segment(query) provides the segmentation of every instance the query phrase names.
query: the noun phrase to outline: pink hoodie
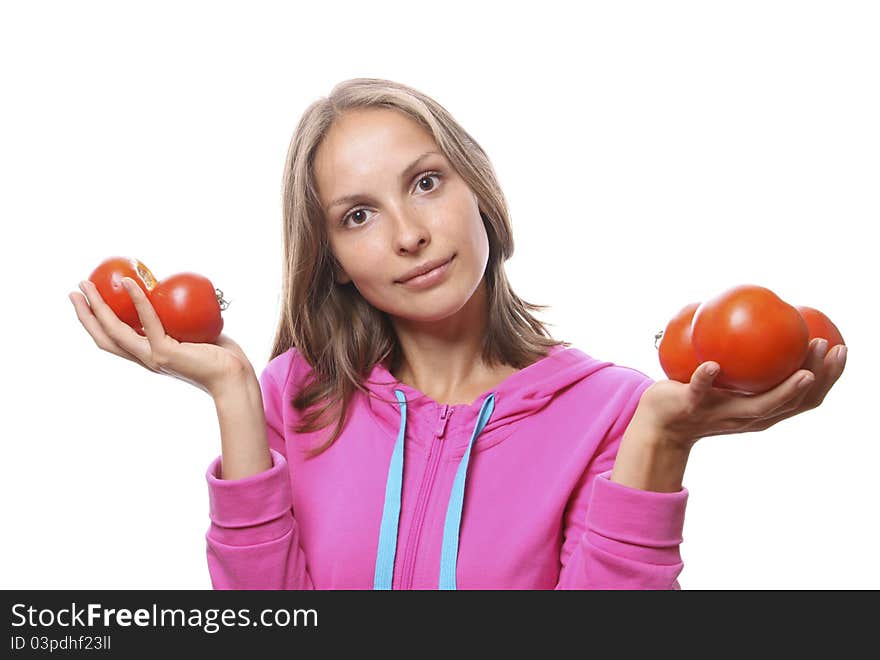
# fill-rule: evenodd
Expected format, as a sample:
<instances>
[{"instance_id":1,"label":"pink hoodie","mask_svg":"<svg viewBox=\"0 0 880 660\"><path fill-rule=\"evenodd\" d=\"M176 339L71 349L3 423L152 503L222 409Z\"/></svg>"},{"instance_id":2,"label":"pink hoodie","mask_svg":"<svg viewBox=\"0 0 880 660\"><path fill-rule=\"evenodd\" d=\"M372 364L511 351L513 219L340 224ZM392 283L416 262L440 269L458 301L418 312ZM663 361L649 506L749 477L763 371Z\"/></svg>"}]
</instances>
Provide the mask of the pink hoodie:
<instances>
[{"instance_id":1,"label":"pink hoodie","mask_svg":"<svg viewBox=\"0 0 880 660\"><path fill-rule=\"evenodd\" d=\"M357 391L342 435L318 457L306 460L300 450L321 444L330 428L304 435L291 431L298 415L289 402L312 368L294 347L269 362L260 377L273 468L236 480L221 480L221 456L207 470L211 523L206 534L208 567L214 589L616 589L679 589L680 549L688 491L665 493L633 489L609 480L619 443L651 378L636 370L595 359L576 349L557 346L544 358L515 373L470 404L443 405L394 378L380 363L373 367L366 385L371 397Z\"/></svg>"}]
</instances>

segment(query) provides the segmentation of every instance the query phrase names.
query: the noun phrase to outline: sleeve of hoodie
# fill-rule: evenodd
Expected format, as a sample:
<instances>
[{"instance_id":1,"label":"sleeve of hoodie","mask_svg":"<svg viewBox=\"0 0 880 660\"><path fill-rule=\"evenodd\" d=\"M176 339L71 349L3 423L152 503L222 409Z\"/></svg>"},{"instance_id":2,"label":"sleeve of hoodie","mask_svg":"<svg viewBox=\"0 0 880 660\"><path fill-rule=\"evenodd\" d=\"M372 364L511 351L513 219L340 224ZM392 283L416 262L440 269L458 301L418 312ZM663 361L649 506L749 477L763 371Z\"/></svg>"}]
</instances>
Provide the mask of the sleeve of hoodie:
<instances>
[{"instance_id":1,"label":"sleeve of hoodie","mask_svg":"<svg viewBox=\"0 0 880 660\"><path fill-rule=\"evenodd\" d=\"M240 479L221 480L222 454L212 462L206 474L208 485L211 523L206 534L208 568L214 590L263 590L278 589L301 590L314 588L307 567L306 556L300 545L300 532L292 510L291 474L288 467L283 432L282 407L284 403L281 389L270 371L271 363L264 370L259 379L266 420L269 446L273 465L266 471Z\"/></svg>"},{"instance_id":2,"label":"sleeve of hoodie","mask_svg":"<svg viewBox=\"0 0 880 660\"><path fill-rule=\"evenodd\" d=\"M683 567L680 550L688 492L684 487L679 492L667 493L635 489L611 481L610 476L621 440L643 393L654 381L646 377L632 385L628 384L615 395L620 402L620 413L585 472L573 494L565 513L565 535L561 556L561 569L557 589L680 589L678 577Z\"/></svg>"}]
</instances>

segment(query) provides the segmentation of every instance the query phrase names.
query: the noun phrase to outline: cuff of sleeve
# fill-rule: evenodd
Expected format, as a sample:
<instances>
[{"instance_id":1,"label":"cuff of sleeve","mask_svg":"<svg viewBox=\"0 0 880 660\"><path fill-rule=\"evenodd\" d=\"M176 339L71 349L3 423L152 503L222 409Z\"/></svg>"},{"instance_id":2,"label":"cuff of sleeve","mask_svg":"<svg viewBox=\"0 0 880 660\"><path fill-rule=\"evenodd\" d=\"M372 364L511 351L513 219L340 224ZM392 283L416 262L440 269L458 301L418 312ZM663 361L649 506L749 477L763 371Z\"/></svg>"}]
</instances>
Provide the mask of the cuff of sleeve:
<instances>
[{"instance_id":1,"label":"cuff of sleeve","mask_svg":"<svg viewBox=\"0 0 880 660\"><path fill-rule=\"evenodd\" d=\"M597 475L593 482L593 490L587 514L587 529L606 538L637 546L668 549L675 548L681 543L688 492L686 488L670 493L643 490L632 488L610 480L612 470L608 470Z\"/></svg>"},{"instance_id":2,"label":"cuff of sleeve","mask_svg":"<svg viewBox=\"0 0 880 660\"><path fill-rule=\"evenodd\" d=\"M279 452L270 448L273 466L265 471L244 478L227 480L221 479L222 456L218 456L210 465L206 474L209 490L210 518L213 523L222 527L235 528L257 526L280 518L290 511L292 504L292 494L286 459Z\"/></svg>"}]
</instances>

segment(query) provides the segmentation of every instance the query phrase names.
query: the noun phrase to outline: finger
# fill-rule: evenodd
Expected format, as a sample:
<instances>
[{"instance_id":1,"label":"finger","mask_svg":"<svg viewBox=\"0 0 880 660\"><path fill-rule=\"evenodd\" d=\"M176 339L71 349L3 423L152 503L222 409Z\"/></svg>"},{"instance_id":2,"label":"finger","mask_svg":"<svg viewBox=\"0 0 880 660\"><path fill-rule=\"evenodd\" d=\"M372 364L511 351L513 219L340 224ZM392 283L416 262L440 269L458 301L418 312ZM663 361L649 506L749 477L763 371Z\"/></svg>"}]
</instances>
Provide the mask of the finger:
<instances>
[{"instance_id":1,"label":"finger","mask_svg":"<svg viewBox=\"0 0 880 660\"><path fill-rule=\"evenodd\" d=\"M816 338L810 342L809 352L803 366L813 372L818 378L823 370L824 360L828 351L828 341L822 338Z\"/></svg>"},{"instance_id":2,"label":"finger","mask_svg":"<svg viewBox=\"0 0 880 660\"><path fill-rule=\"evenodd\" d=\"M79 286L86 295L92 314L97 320L106 336L119 348L132 356L150 370L156 370L151 366L151 357L152 351L148 339L139 335L127 324L120 320L113 310L106 304L94 284L88 280L84 280Z\"/></svg>"},{"instance_id":3,"label":"finger","mask_svg":"<svg viewBox=\"0 0 880 660\"><path fill-rule=\"evenodd\" d=\"M815 381L807 386L801 386L790 400L784 402L777 407L765 413L761 418L757 420L761 425L761 430L777 422L800 413L812 407L807 403L808 399L817 386Z\"/></svg>"},{"instance_id":4,"label":"finger","mask_svg":"<svg viewBox=\"0 0 880 660\"><path fill-rule=\"evenodd\" d=\"M848 348L844 345L837 345L826 357L826 364L831 367L831 371L834 375L833 381L836 382L842 374L845 368L848 354Z\"/></svg>"},{"instance_id":5,"label":"finger","mask_svg":"<svg viewBox=\"0 0 880 660\"><path fill-rule=\"evenodd\" d=\"M71 293L69 297L75 309L79 321L92 338L96 345L101 349L134 362L139 362L136 358L117 345L107 334L92 312L86 298L83 294Z\"/></svg>"},{"instance_id":6,"label":"finger","mask_svg":"<svg viewBox=\"0 0 880 660\"><path fill-rule=\"evenodd\" d=\"M740 419L760 419L778 416L782 414L789 416L813 406L810 401L822 387L821 383L826 371L822 363L827 351L827 340L818 337L810 342L808 352L801 368L780 384L767 392L751 397L743 403L734 403L732 407L724 412L729 416ZM804 377L813 377L805 382Z\"/></svg>"},{"instance_id":7,"label":"finger","mask_svg":"<svg viewBox=\"0 0 880 660\"><path fill-rule=\"evenodd\" d=\"M790 407L795 400L800 397L813 386L816 380L815 374L805 369L799 369L783 382L766 392L745 398L730 399L720 413L723 418L750 420L760 419L768 417L784 407Z\"/></svg>"},{"instance_id":8,"label":"finger","mask_svg":"<svg viewBox=\"0 0 880 660\"><path fill-rule=\"evenodd\" d=\"M787 401L781 401L777 399L777 407L767 411L766 415L775 415L795 410L805 405L809 405L809 401L822 386L826 371L824 367L823 360L827 352L827 341L821 338L816 338L810 342L808 353L801 368L813 374L815 380L807 386L796 389L793 396Z\"/></svg>"},{"instance_id":9,"label":"finger","mask_svg":"<svg viewBox=\"0 0 880 660\"><path fill-rule=\"evenodd\" d=\"M792 401L778 408L762 418L754 420L744 428L748 432L757 431L763 431L781 421L806 411L812 407L805 404L805 399L812 389L809 387L805 387L801 389L801 394L797 395Z\"/></svg>"},{"instance_id":10,"label":"finger","mask_svg":"<svg viewBox=\"0 0 880 660\"><path fill-rule=\"evenodd\" d=\"M720 372L720 366L717 362L709 361L699 365L692 375L689 383L692 393L698 398L702 398L706 393L712 389L715 380Z\"/></svg>"},{"instance_id":11,"label":"finger","mask_svg":"<svg viewBox=\"0 0 880 660\"><path fill-rule=\"evenodd\" d=\"M841 346L829 351L825 340L820 338L811 341L808 355L802 366L814 375L815 380L811 383L798 389L788 401L777 399L778 406L770 410L764 411L763 418L752 430L763 430L782 420L818 407L824 399L830 389L840 376L845 366L845 350L843 360L838 359Z\"/></svg>"},{"instance_id":12,"label":"finger","mask_svg":"<svg viewBox=\"0 0 880 660\"><path fill-rule=\"evenodd\" d=\"M166 333L159 317L151 303L140 287L130 277L123 277L122 283L129 296L130 296L140 319L146 336L150 343L155 348L160 346L166 337Z\"/></svg>"},{"instance_id":13,"label":"finger","mask_svg":"<svg viewBox=\"0 0 880 660\"><path fill-rule=\"evenodd\" d=\"M822 403L830 390L841 376L846 364L846 353L845 346L840 345L827 352L816 368L817 378L817 383L809 392L804 404L809 409L817 407Z\"/></svg>"}]
</instances>

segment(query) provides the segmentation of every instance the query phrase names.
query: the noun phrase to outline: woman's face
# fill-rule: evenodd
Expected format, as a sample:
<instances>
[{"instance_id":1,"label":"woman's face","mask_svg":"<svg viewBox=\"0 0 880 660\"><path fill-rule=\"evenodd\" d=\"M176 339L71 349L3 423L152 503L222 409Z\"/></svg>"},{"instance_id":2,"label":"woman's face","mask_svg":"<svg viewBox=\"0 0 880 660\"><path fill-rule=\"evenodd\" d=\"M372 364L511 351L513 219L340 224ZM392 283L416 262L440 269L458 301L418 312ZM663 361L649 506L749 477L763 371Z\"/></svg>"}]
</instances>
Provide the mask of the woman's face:
<instances>
[{"instance_id":1,"label":"woman's face","mask_svg":"<svg viewBox=\"0 0 880 660\"><path fill-rule=\"evenodd\" d=\"M352 282L368 303L394 317L430 322L448 317L463 307L482 281L489 255L488 239L475 195L446 159L431 135L413 120L396 110L369 108L348 112L333 125L315 154L314 166L319 198L324 211L331 248L343 271L337 273L338 283ZM399 282L408 272L429 262L451 259L437 282L419 287Z\"/></svg>"}]
</instances>

